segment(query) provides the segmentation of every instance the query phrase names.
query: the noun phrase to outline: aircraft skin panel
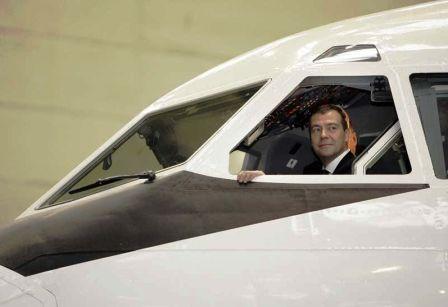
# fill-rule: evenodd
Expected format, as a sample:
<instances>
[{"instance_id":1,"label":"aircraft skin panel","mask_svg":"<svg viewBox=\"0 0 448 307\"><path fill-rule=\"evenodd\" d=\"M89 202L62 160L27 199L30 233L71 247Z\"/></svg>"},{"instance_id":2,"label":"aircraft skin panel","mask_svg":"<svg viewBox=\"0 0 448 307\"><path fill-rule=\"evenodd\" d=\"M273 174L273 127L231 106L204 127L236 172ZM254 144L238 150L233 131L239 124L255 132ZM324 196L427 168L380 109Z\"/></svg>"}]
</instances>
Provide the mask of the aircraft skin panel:
<instances>
[{"instance_id":1,"label":"aircraft skin panel","mask_svg":"<svg viewBox=\"0 0 448 307\"><path fill-rule=\"evenodd\" d=\"M446 295L448 280L448 247L444 239L448 234L448 215L445 209L448 203L442 192L424 189L402 194L350 204L274 220L166 244L61 268L28 277L40 283L58 297L58 303L63 306L88 305L100 306L121 305L144 306L385 306L446 306L448 302ZM436 223L441 219L445 219L445 223Z\"/></svg>"},{"instance_id":2,"label":"aircraft skin panel","mask_svg":"<svg viewBox=\"0 0 448 307\"><path fill-rule=\"evenodd\" d=\"M445 294L448 278L442 263L446 252L421 250L413 251L376 250L328 251L273 250L249 251L187 251L140 251L96 261L35 275L31 278L38 280L56 295L60 306L389 306L393 307L410 306L446 307L448 301Z\"/></svg>"},{"instance_id":3,"label":"aircraft skin panel","mask_svg":"<svg viewBox=\"0 0 448 307\"><path fill-rule=\"evenodd\" d=\"M425 184L367 185L297 185L260 183L241 186L233 180L218 179L187 172L181 172L152 182L132 185L118 193L105 193L103 198L95 198L82 204L72 204L23 218L0 230L0 264L24 275L29 275L56 268L144 248L248 225L348 204L428 188Z\"/></svg>"},{"instance_id":4,"label":"aircraft skin panel","mask_svg":"<svg viewBox=\"0 0 448 307\"><path fill-rule=\"evenodd\" d=\"M47 290L41 287L39 282L28 279L17 273L4 267L0 266L0 306L5 307L21 307L25 306L30 307L53 307L57 306L55 297Z\"/></svg>"}]
</instances>

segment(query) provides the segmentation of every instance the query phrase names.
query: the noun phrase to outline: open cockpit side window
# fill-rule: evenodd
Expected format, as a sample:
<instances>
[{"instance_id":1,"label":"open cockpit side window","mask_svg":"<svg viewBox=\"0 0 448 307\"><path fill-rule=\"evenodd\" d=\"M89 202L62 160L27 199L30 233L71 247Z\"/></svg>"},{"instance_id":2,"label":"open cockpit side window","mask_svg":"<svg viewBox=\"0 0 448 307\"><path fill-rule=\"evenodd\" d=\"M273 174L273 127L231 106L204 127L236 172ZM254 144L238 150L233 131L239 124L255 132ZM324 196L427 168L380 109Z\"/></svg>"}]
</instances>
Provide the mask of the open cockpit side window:
<instances>
[{"instance_id":1,"label":"open cockpit side window","mask_svg":"<svg viewBox=\"0 0 448 307\"><path fill-rule=\"evenodd\" d=\"M392 139L385 136L386 132L394 126L400 134L400 129L392 96L387 78L382 76L333 77L308 77L261 122L252 131L230 154L230 172L235 174L242 170L260 170L267 174L307 174L308 166L321 160L313 148L309 125L310 118L314 111L324 105L333 105L344 110L347 117L347 129L351 131L348 138L347 147L355 156L351 173L376 174L408 174L411 170L403 139L396 138ZM360 158L367 154L371 157L368 160ZM362 168L355 168L355 164L363 164ZM373 144L379 143L383 145L372 148Z\"/></svg>"}]
</instances>

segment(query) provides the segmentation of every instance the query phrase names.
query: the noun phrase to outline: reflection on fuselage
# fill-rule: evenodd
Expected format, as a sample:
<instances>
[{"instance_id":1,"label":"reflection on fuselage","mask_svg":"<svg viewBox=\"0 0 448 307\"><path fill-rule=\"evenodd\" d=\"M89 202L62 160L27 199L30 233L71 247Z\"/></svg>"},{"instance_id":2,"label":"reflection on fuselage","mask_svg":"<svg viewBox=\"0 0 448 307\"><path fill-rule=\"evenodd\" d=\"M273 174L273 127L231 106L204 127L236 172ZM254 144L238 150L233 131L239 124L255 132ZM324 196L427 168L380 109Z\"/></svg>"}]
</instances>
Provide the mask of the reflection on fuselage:
<instances>
[{"instance_id":1,"label":"reflection on fuselage","mask_svg":"<svg viewBox=\"0 0 448 307\"><path fill-rule=\"evenodd\" d=\"M331 220L340 221L350 221L354 223L361 223L386 227L413 226L429 226L438 229L445 229L448 225L448 201L439 200L436 206L430 206L418 201L405 201L398 205L391 206L387 203L381 202L377 202L373 204L364 204L363 206L355 205L347 205L323 210L323 215Z\"/></svg>"}]
</instances>

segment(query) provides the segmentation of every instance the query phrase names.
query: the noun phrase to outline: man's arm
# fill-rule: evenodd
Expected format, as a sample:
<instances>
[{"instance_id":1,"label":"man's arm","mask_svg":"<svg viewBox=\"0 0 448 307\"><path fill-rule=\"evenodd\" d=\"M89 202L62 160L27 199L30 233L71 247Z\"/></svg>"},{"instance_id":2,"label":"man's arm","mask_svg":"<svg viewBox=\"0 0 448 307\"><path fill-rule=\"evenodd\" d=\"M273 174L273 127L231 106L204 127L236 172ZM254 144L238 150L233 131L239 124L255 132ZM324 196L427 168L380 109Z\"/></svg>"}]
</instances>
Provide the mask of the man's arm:
<instances>
[{"instance_id":1,"label":"man's arm","mask_svg":"<svg viewBox=\"0 0 448 307\"><path fill-rule=\"evenodd\" d=\"M258 170L249 171L245 170L247 171L240 171L237 176L237 181L240 183L246 183L250 182L255 178L259 176L265 175L266 174L262 171Z\"/></svg>"}]
</instances>

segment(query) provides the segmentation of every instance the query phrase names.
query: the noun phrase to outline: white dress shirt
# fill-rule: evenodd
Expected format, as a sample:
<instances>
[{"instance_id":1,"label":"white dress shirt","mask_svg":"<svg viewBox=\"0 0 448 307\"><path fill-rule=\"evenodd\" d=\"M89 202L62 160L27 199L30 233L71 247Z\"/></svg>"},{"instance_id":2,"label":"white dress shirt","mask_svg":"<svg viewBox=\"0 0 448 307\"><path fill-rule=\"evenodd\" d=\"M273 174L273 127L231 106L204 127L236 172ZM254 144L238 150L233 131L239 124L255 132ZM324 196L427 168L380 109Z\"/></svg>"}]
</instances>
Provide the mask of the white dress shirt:
<instances>
[{"instance_id":1,"label":"white dress shirt","mask_svg":"<svg viewBox=\"0 0 448 307\"><path fill-rule=\"evenodd\" d=\"M338 165L345 156L345 155L351 150L347 149L343 152L333 160L326 166L325 166L322 168L326 170L331 174L333 174Z\"/></svg>"}]
</instances>

